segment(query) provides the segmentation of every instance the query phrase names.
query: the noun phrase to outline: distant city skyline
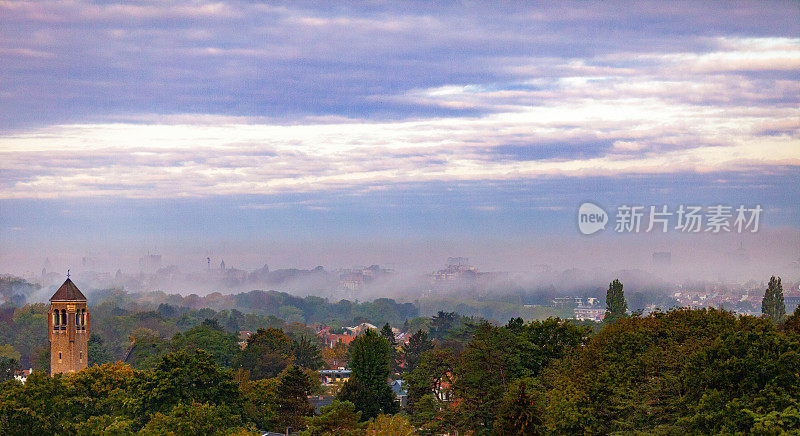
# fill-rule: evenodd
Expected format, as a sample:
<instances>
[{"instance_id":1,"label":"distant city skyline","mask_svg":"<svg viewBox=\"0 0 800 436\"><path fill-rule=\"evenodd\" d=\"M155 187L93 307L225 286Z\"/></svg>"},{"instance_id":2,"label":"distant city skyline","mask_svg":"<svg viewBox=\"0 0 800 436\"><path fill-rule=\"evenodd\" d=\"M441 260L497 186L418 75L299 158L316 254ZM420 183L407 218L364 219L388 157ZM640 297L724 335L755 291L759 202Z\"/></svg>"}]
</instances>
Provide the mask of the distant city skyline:
<instances>
[{"instance_id":1,"label":"distant city skyline","mask_svg":"<svg viewBox=\"0 0 800 436\"><path fill-rule=\"evenodd\" d=\"M800 256L800 9L796 2L600 2L433 4L427 2L253 3L229 1L184 4L81 2L0 2L0 253L0 273L39 272L46 258L63 270L89 255L107 269L135 264L149 250L162 255L164 264L203 268L207 258L236 267L332 267L391 263L410 271L422 272L460 255L489 270L526 271L543 262L557 268L632 268L651 265L654 252L671 252L670 264L689 275L710 271L718 277L789 271ZM619 205L759 205L763 210L758 234L614 234L612 225L590 237L579 234L575 214L583 202L597 204L611 214ZM750 258L732 255L741 245Z\"/></svg>"}]
</instances>

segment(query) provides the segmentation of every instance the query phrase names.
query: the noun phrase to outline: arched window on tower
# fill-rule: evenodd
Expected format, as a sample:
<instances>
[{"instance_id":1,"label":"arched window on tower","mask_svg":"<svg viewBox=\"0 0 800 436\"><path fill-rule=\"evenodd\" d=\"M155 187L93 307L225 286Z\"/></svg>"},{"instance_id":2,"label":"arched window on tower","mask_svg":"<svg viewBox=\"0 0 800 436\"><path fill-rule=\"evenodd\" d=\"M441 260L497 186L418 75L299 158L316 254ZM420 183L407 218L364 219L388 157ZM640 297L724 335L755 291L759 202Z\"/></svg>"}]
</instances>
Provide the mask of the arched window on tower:
<instances>
[{"instance_id":1,"label":"arched window on tower","mask_svg":"<svg viewBox=\"0 0 800 436\"><path fill-rule=\"evenodd\" d=\"M62 308L61 313L61 320L60 329L62 330L66 330L67 318L66 310Z\"/></svg>"},{"instance_id":2,"label":"arched window on tower","mask_svg":"<svg viewBox=\"0 0 800 436\"><path fill-rule=\"evenodd\" d=\"M80 314L80 322L81 330L85 330L86 326L85 323L85 319L86 309L81 309Z\"/></svg>"},{"instance_id":3,"label":"arched window on tower","mask_svg":"<svg viewBox=\"0 0 800 436\"><path fill-rule=\"evenodd\" d=\"M59 322L59 314L58 310L54 310L56 311L53 311L53 330L58 330Z\"/></svg>"},{"instance_id":4,"label":"arched window on tower","mask_svg":"<svg viewBox=\"0 0 800 436\"><path fill-rule=\"evenodd\" d=\"M80 311L76 311L75 318L75 324L76 330L80 330Z\"/></svg>"}]
</instances>

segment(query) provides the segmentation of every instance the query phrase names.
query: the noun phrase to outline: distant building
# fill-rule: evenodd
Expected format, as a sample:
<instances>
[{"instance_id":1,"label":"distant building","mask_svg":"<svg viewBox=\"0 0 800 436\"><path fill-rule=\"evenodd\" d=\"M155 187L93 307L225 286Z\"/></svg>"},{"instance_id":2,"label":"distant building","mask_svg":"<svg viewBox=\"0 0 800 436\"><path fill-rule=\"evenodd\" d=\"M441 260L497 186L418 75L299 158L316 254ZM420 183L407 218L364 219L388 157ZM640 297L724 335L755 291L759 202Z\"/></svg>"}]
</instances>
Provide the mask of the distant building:
<instances>
[{"instance_id":1,"label":"distant building","mask_svg":"<svg viewBox=\"0 0 800 436\"><path fill-rule=\"evenodd\" d=\"M322 384L326 386L337 383L342 383L348 381L350 377L352 371L348 369L330 369L328 370L319 370L320 379Z\"/></svg>"},{"instance_id":2,"label":"distant building","mask_svg":"<svg viewBox=\"0 0 800 436\"><path fill-rule=\"evenodd\" d=\"M354 327L344 327L354 336L358 336L365 332L367 329L376 330L377 332L378 328L370 323L364 322Z\"/></svg>"},{"instance_id":3,"label":"distant building","mask_svg":"<svg viewBox=\"0 0 800 436\"><path fill-rule=\"evenodd\" d=\"M51 374L75 372L87 367L88 357L88 339L89 335L88 324L87 299L68 277L67 279L50 299L50 309L48 315L48 328L50 344Z\"/></svg>"},{"instance_id":4,"label":"distant building","mask_svg":"<svg viewBox=\"0 0 800 436\"><path fill-rule=\"evenodd\" d=\"M161 255L155 255L149 254L145 256L140 258L139 261L140 270L141 272L150 274L154 273L160 269L162 265L162 259Z\"/></svg>"}]
</instances>

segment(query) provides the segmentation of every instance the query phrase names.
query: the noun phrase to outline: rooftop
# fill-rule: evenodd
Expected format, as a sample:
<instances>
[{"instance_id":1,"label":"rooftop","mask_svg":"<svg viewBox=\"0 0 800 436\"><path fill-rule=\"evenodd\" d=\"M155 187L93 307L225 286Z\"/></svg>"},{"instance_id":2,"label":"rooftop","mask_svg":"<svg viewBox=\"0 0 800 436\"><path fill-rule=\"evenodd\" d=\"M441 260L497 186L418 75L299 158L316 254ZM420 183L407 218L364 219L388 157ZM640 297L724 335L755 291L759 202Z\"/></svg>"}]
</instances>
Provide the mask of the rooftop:
<instances>
[{"instance_id":1,"label":"rooftop","mask_svg":"<svg viewBox=\"0 0 800 436\"><path fill-rule=\"evenodd\" d=\"M86 301L86 298L77 287L71 280L68 278L58 289L55 293L50 299L50 301Z\"/></svg>"}]
</instances>

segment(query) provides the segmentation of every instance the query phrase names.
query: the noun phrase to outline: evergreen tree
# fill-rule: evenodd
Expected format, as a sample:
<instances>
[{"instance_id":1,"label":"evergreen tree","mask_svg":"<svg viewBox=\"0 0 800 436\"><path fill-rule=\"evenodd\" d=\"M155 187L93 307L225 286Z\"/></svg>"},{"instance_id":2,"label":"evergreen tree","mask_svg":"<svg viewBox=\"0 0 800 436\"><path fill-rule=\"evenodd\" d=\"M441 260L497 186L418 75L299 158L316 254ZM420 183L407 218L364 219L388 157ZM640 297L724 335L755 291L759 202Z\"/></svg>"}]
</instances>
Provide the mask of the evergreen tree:
<instances>
[{"instance_id":1,"label":"evergreen tree","mask_svg":"<svg viewBox=\"0 0 800 436\"><path fill-rule=\"evenodd\" d=\"M351 357L351 377L343 386L338 399L342 401L351 401L355 406L356 410L363 412L362 419L367 420L373 418L381 413L392 414L396 412L398 408L395 402L395 397L388 383L390 372L391 344L374 330L368 329L352 342L350 351Z\"/></svg>"},{"instance_id":2,"label":"evergreen tree","mask_svg":"<svg viewBox=\"0 0 800 436\"><path fill-rule=\"evenodd\" d=\"M434 346L432 341L428 339L428 335L424 330L419 330L410 337L408 343L403 345L401 351L405 360L405 364L403 369L406 374L413 372L419 364L421 355L426 351L433 349Z\"/></svg>"},{"instance_id":3,"label":"evergreen tree","mask_svg":"<svg viewBox=\"0 0 800 436\"><path fill-rule=\"evenodd\" d=\"M294 364L313 370L318 370L324 366L324 362L321 356L321 352L320 347L309 339L308 339L306 335L302 335L299 340L293 340L293 345L295 360Z\"/></svg>"},{"instance_id":4,"label":"evergreen tree","mask_svg":"<svg viewBox=\"0 0 800 436\"><path fill-rule=\"evenodd\" d=\"M527 383L536 383L536 379L521 379L517 384L510 389L502 406L494 426L495 432L499 434L508 435L533 435L544 434L544 430L539 415L535 401L528 388Z\"/></svg>"},{"instance_id":5,"label":"evergreen tree","mask_svg":"<svg viewBox=\"0 0 800 436\"><path fill-rule=\"evenodd\" d=\"M277 399L276 410L278 418L278 428L281 429L288 427L295 429L301 428L305 426L306 416L314 416L314 410L310 405L307 397L312 391L314 387L308 376L301 370L299 366L291 365L279 376L279 384L277 387Z\"/></svg>"},{"instance_id":6,"label":"evergreen tree","mask_svg":"<svg viewBox=\"0 0 800 436\"><path fill-rule=\"evenodd\" d=\"M394 334L389 323L385 323L381 331L381 335L394 346L396 346L396 342Z\"/></svg>"},{"instance_id":7,"label":"evergreen tree","mask_svg":"<svg viewBox=\"0 0 800 436\"><path fill-rule=\"evenodd\" d=\"M774 325L781 324L786 316L786 313L782 286L780 277L772 276L770 280L764 296L762 300L762 315L771 319Z\"/></svg>"},{"instance_id":8,"label":"evergreen tree","mask_svg":"<svg viewBox=\"0 0 800 436\"><path fill-rule=\"evenodd\" d=\"M390 372L392 377L400 372L398 361L398 357L397 342L395 338L394 334L388 322L382 327L381 334L391 345L389 361L388 361Z\"/></svg>"},{"instance_id":9,"label":"evergreen tree","mask_svg":"<svg viewBox=\"0 0 800 436\"><path fill-rule=\"evenodd\" d=\"M320 415L308 418L308 430L302 434L305 436L326 436L330 435L345 436L355 436L364 434L363 428L365 424L360 423L362 413L356 409L352 402L335 400L328 406L322 407Z\"/></svg>"},{"instance_id":10,"label":"evergreen tree","mask_svg":"<svg viewBox=\"0 0 800 436\"><path fill-rule=\"evenodd\" d=\"M604 320L605 323L612 323L618 319L626 317L628 308L623 291L623 285L617 278L611 282L607 292L606 303L606 312Z\"/></svg>"},{"instance_id":11,"label":"evergreen tree","mask_svg":"<svg viewBox=\"0 0 800 436\"><path fill-rule=\"evenodd\" d=\"M250 371L250 378L254 380L275 377L289 365L294 359L294 354L292 348L292 340L280 329L268 328L259 330L248 338L246 346L236 358L234 367Z\"/></svg>"}]
</instances>

